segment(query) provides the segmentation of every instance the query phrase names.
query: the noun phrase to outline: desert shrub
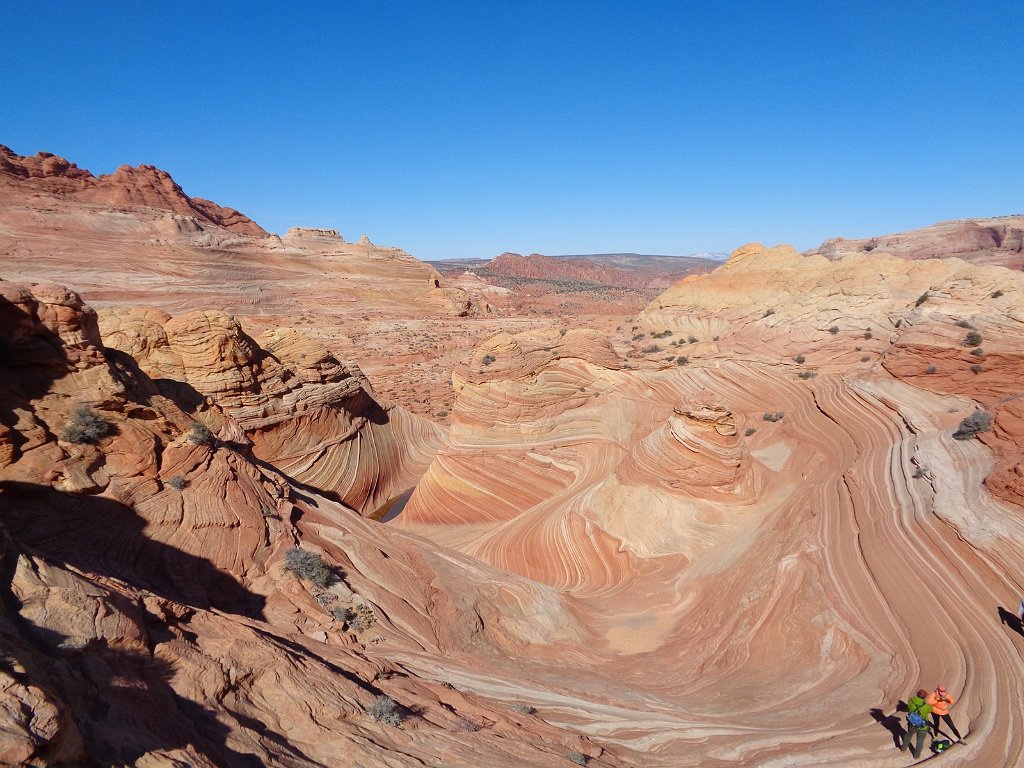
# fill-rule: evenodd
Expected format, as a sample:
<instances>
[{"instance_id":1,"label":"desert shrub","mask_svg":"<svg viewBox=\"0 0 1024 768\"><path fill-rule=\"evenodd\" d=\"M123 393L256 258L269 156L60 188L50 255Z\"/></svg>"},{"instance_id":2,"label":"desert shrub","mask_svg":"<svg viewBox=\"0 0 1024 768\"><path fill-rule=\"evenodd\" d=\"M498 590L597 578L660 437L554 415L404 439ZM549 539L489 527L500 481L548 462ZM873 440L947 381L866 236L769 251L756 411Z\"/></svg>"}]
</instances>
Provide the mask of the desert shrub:
<instances>
[{"instance_id":1,"label":"desert shrub","mask_svg":"<svg viewBox=\"0 0 1024 768\"><path fill-rule=\"evenodd\" d=\"M794 361L798 364L803 364L806 360L805 356L801 354L794 357Z\"/></svg>"},{"instance_id":2,"label":"desert shrub","mask_svg":"<svg viewBox=\"0 0 1024 768\"><path fill-rule=\"evenodd\" d=\"M970 353L975 356L982 356L985 354L983 349L981 347L977 347L972 349Z\"/></svg>"},{"instance_id":3,"label":"desert shrub","mask_svg":"<svg viewBox=\"0 0 1024 768\"><path fill-rule=\"evenodd\" d=\"M1004 295L1004 292L1001 290L997 290L991 294L991 298L998 298Z\"/></svg>"},{"instance_id":4,"label":"desert shrub","mask_svg":"<svg viewBox=\"0 0 1024 768\"><path fill-rule=\"evenodd\" d=\"M983 340L982 335L976 331L970 331L965 337L963 343L966 346L970 346L975 347L980 346Z\"/></svg>"},{"instance_id":5,"label":"desert shrub","mask_svg":"<svg viewBox=\"0 0 1024 768\"><path fill-rule=\"evenodd\" d=\"M840 331L839 327L835 325L833 325L828 329L829 333L833 335L837 335Z\"/></svg>"},{"instance_id":6,"label":"desert shrub","mask_svg":"<svg viewBox=\"0 0 1024 768\"><path fill-rule=\"evenodd\" d=\"M925 372L927 374L933 374L937 372L937 367L933 365L926 367Z\"/></svg>"},{"instance_id":7,"label":"desert shrub","mask_svg":"<svg viewBox=\"0 0 1024 768\"><path fill-rule=\"evenodd\" d=\"M928 292L924 292L915 302L915 307L919 307L929 299L930 297Z\"/></svg>"},{"instance_id":8,"label":"desert shrub","mask_svg":"<svg viewBox=\"0 0 1024 768\"><path fill-rule=\"evenodd\" d=\"M679 355L681 356L676 357L676 362L678 366L682 366L687 365L689 361L688 357L684 355Z\"/></svg>"},{"instance_id":9,"label":"desert shrub","mask_svg":"<svg viewBox=\"0 0 1024 768\"><path fill-rule=\"evenodd\" d=\"M636 333L632 338L633 341L638 341L643 339L647 337L645 333Z\"/></svg>"},{"instance_id":10,"label":"desert shrub","mask_svg":"<svg viewBox=\"0 0 1024 768\"><path fill-rule=\"evenodd\" d=\"M868 362L870 359L870 357L866 355L864 357L863 355L860 359L861 362Z\"/></svg>"},{"instance_id":11,"label":"desert shrub","mask_svg":"<svg viewBox=\"0 0 1024 768\"><path fill-rule=\"evenodd\" d=\"M766 317L770 316L774 314L774 309L769 308L763 313L762 317Z\"/></svg>"},{"instance_id":12,"label":"desert shrub","mask_svg":"<svg viewBox=\"0 0 1024 768\"><path fill-rule=\"evenodd\" d=\"M651 337L659 339L665 338L672 335L672 331L667 329L660 332L652 332Z\"/></svg>"},{"instance_id":13,"label":"desert shrub","mask_svg":"<svg viewBox=\"0 0 1024 768\"><path fill-rule=\"evenodd\" d=\"M756 428L751 427L746 429L744 434L748 437L752 435L757 432Z\"/></svg>"},{"instance_id":14,"label":"desert shrub","mask_svg":"<svg viewBox=\"0 0 1024 768\"><path fill-rule=\"evenodd\" d=\"M973 327L970 322L964 319L959 319L955 324L959 327L967 329L972 329Z\"/></svg>"},{"instance_id":15,"label":"desert shrub","mask_svg":"<svg viewBox=\"0 0 1024 768\"><path fill-rule=\"evenodd\" d=\"M784 412L768 412L764 413L762 417L764 421L773 422L777 422L781 420L784 416Z\"/></svg>"},{"instance_id":16,"label":"desert shrub","mask_svg":"<svg viewBox=\"0 0 1024 768\"><path fill-rule=\"evenodd\" d=\"M900 328L902 324L902 319L899 318L895 320L894 325L895 328Z\"/></svg>"},{"instance_id":17,"label":"desert shrub","mask_svg":"<svg viewBox=\"0 0 1024 768\"><path fill-rule=\"evenodd\" d=\"M687 341L691 344L698 343L699 339L695 336L693 335L689 335Z\"/></svg>"},{"instance_id":18,"label":"desert shrub","mask_svg":"<svg viewBox=\"0 0 1024 768\"><path fill-rule=\"evenodd\" d=\"M985 411L979 409L963 419L958 426L957 430L952 435L954 439L963 440L968 439L980 432L989 431L991 428L991 415Z\"/></svg>"},{"instance_id":19,"label":"desert shrub","mask_svg":"<svg viewBox=\"0 0 1024 768\"><path fill-rule=\"evenodd\" d=\"M113 426L89 406L81 406L73 413L71 421L62 428L60 435L61 439L74 444L92 444L114 432Z\"/></svg>"},{"instance_id":20,"label":"desert shrub","mask_svg":"<svg viewBox=\"0 0 1024 768\"><path fill-rule=\"evenodd\" d=\"M567 329L563 328L559 330L559 334L560 336L564 336L567 332Z\"/></svg>"},{"instance_id":21,"label":"desert shrub","mask_svg":"<svg viewBox=\"0 0 1024 768\"><path fill-rule=\"evenodd\" d=\"M487 354L483 356L482 361L481 361L484 366L489 365L497 359L493 355Z\"/></svg>"},{"instance_id":22,"label":"desert shrub","mask_svg":"<svg viewBox=\"0 0 1024 768\"><path fill-rule=\"evenodd\" d=\"M803 380L807 380L816 377L817 373L813 371L801 371L796 375Z\"/></svg>"},{"instance_id":23,"label":"desert shrub","mask_svg":"<svg viewBox=\"0 0 1024 768\"><path fill-rule=\"evenodd\" d=\"M536 709L532 706L521 703L515 703L511 705L512 709L518 713L531 715L535 713Z\"/></svg>"},{"instance_id":24,"label":"desert shrub","mask_svg":"<svg viewBox=\"0 0 1024 768\"><path fill-rule=\"evenodd\" d=\"M366 713L372 717L375 721L396 727L401 725L403 718L403 714L399 705L390 697L386 695L381 695L376 697L372 703L365 708Z\"/></svg>"},{"instance_id":25,"label":"desert shrub","mask_svg":"<svg viewBox=\"0 0 1024 768\"><path fill-rule=\"evenodd\" d=\"M167 481L167 485L176 490L181 491L188 487L188 482L182 475L175 475Z\"/></svg>"},{"instance_id":26,"label":"desert shrub","mask_svg":"<svg viewBox=\"0 0 1024 768\"><path fill-rule=\"evenodd\" d=\"M862 351L862 347L860 346L855 346L854 349L854 351Z\"/></svg>"},{"instance_id":27,"label":"desert shrub","mask_svg":"<svg viewBox=\"0 0 1024 768\"><path fill-rule=\"evenodd\" d=\"M191 423L191 430L187 440L194 444L204 444L209 445L214 442L214 438L209 428L201 422L195 421Z\"/></svg>"},{"instance_id":28,"label":"desert shrub","mask_svg":"<svg viewBox=\"0 0 1024 768\"><path fill-rule=\"evenodd\" d=\"M662 351L661 347L656 344L652 344L644 347L641 351L646 354L655 353Z\"/></svg>"},{"instance_id":29,"label":"desert shrub","mask_svg":"<svg viewBox=\"0 0 1024 768\"><path fill-rule=\"evenodd\" d=\"M866 340L870 339L874 336L870 330L865 330L863 334L863 338Z\"/></svg>"},{"instance_id":30,"label":"desert shrub","mask_svg":"<svg viewBox=\"0 0 1024 768\"><path fill-rule=\"evenodd\" d=\"M570 751L567 756L568 760L578 765L586 765L589 759L587 755L578 751Z\"/></svg>"},{"instance_id":31,"label":"desert shrub","mask_svg":"<svg viewBox=\"0 0 1024 768\"><path fill-rule=\"evenodd\" d=\"M983 371L983 367L979 364L975 364L975 365L970 366L970 370L975 374L979 374Z\"/></svg>"},{"instance_id":32,"label":"desert shrub","mask_svg":"<svg viewBox=\"0 0 1024 768\"><path fill-rule=\"evenodd\" d=\"M715 336L713 336L713 341L718 342L720 337L717 335Z\"/></svg>"},{"instance_id":33,"label":"desert shrub","mask_svg":"<svg viewBox=\"0 0 1024 768\"><path fill-rule=\"evenodd\" d=\"M331 582L333 575L331 567L316 553L297 547L293 547L286 552L284 557L285 569L290 572L298 578L306 580L320 587L326 587Z\"/></svg>"},{"instance_id":34,"label":"desert shrub","mask_svg":"<svg viewBox=\"0 0 1024 768\"><path fill-rule=\"evenodd\" d=\"M927 470L923 467L917 467L914 472L912 476L914 478L927 478Z\"/></svg>"}]
</instances>

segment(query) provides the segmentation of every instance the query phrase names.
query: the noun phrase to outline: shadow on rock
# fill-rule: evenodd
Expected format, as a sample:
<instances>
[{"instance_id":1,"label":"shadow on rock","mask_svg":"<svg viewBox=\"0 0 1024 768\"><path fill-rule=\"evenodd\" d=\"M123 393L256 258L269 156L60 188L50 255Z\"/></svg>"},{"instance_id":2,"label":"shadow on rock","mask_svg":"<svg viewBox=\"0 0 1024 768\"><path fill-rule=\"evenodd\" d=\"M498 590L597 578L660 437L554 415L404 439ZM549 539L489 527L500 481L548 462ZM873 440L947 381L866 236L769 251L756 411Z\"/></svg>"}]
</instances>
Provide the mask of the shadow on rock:
<instances>
[{"instance_id":1,"label":"shadow on rock","mask_svg":"<svg viewBox=\"0 0 1024 768\"><path fill-rule=\"evenodd\" d=\"M905 732L900 719L897 715L886 715L880 708L874 708L868 711L873 719L888 730L889 730L893 738L894 746L898 748L902 742L902 738Z\"/></svg>"},{"instance_id":2,"label":"shadow on rock","mask_svg":"<svg viewBox=\"0 0 1024 768\"><path fill-rule=\"evenodd\" d=\"M248 591L230 575L216 568L208 561L147 537L143 533L146 521L125 505L106 498L65 493L44 485L5 481L0 483L0 519L19 548L57 565L68 565L85 572L118 579L130 585L178 602L204 609L211 608L262 620L265 599Z\"/></svg>"}]
</instances>

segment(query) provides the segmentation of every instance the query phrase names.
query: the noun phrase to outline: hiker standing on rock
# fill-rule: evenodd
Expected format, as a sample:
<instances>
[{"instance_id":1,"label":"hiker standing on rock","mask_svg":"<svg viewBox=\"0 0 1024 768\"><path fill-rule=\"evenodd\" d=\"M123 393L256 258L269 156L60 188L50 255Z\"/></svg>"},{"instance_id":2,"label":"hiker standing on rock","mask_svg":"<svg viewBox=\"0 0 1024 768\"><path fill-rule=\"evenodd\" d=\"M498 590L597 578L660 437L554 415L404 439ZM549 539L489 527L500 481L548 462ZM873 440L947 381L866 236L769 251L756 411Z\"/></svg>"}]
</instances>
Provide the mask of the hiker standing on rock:
<instances>
[{"instance_id":1,"label":"hiker standing on rock","mask_svg":"<svg viewBox=\"0 0 1024 768\"><path fill-rule=\"evenodd\" d=\"M926 703L932 707L932 716L935 738L939 732L940 721L944 720L957 740L961 742L965 741L954 724L949 713L949 708L955 704L956 700L947 691L944 685L940 685L932 693L927 696Z\"/></svg>"},{"instance_id":2,"label":"hiker standing on rock","mask_svg":"<svg viewBox=\"0 0 1024 768\"><path fill-rule=\"evenodd\" d=\"M932 711L932 707L925 701L929 693L924 689L920 689L915 696L910 697L907 703L908 710L907 719L907 729L900 746L900 751L905 751L910 745L912 736L916 736L916 745L910 749L914 759L918 759L923 749L925 736L929 734L931 727L928 722L928 718Z\"/></svg>"}]
</instances>

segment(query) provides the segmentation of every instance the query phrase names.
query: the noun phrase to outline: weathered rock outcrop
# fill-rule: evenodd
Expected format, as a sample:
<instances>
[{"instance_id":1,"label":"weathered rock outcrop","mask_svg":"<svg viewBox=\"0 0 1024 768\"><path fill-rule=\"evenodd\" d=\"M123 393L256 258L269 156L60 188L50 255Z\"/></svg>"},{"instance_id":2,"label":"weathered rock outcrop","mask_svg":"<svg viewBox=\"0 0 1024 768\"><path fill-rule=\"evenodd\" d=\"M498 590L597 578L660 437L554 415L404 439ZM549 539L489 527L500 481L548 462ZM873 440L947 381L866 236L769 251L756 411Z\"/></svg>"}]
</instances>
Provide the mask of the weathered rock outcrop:
<instances>
[{"instance_id":1,"label":"weathered rock outcrop","mask_svg":"<svg viewBox=\"0 0 1024 768\"><path fill-rule=\"evenodd\" d=\"M115 207L143 207L164 209L248 236L262 237L268 235L260 226L236 210L223 207L205 199L189 197L168 173L151 165L130 166L122 165L114 173L97 177L63 158L42 151L33 157L18 155L0 144L0 184L11 186L27 185L35 189L88 202ZM16 189L11 194L25 196L26 190Z\"/></svg>"},{"instance_id":2,"label":"weathered rock outcrop","mask_svg":"<svg viewBox=\"0 0 1024 768\"><path fill-rule=\"evenodd\" d=\"M1024 214L986 219L968 219L943 222L916 230L862 239L831 238L809 253L820 254L833 260L853 253L889 253L903 258L922 259L957 257L973 263L999 265L1014 269L1024 268Z\"/></svg>"}]
</instances>

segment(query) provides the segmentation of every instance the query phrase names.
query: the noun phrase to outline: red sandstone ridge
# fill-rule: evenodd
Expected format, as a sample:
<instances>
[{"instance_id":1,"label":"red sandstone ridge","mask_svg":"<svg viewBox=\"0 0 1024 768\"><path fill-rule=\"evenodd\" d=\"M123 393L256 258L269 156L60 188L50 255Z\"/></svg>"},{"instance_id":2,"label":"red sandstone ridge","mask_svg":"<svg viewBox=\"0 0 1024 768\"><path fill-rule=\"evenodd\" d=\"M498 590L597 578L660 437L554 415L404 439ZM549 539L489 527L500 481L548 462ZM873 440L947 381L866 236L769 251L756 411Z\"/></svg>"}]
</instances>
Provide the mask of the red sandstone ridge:
<instances>
[{"instance_id":1,"label":"red sandstone ridge","mask_svg":"<svg viewBox=\"0 0 1024 768\"><path fill-rule=\"evenodd\" d=\"M626 269L597 263L585 258L550 257L535 253L525 257L515 253L505 252L496 257L483 268L478 270L479 274L490 277L508 277L551 282L571 282L625 288L645 289L664 286L687 275L710 269L692 265L692 259L681 260L678 269L667 270L663 268L645 267Z\"/></svg>"},{"instance_id":2,"label":"red sandstone ridge","mask_svg":"<svg viewBox=\"0 0 1024 768\"><path fill-rule=\"evenodd\" d=\"M956 257L973 263L998 265L1016 269L1024 268L1024 214L983 219L969 219L941 222L924 228L893 234L861 239L830 238L808 254L819 254L834 260L851 253L888 253L905 258L920 259Z\"/></svg>"},{"instance_id":3,"label":"red sandstone ridge","mask_svg":"<svg viewBox=\"0 0 1024 768\"><path fill-rule=\"evenodd\" d=\"M227 229L238 234L260 237L267 236L266 231L239 211L219 205L208 200L189 197L167 172L150 165L121 166L112 174L97 176L65 159L47 152L40 152L33 156L21 156L0 144L0 195L5 195L4 188L8 186L10 195L23 196L27 185L32 190L114 207L145 207L167 210Z\"/></svg>"}]
</instances>

